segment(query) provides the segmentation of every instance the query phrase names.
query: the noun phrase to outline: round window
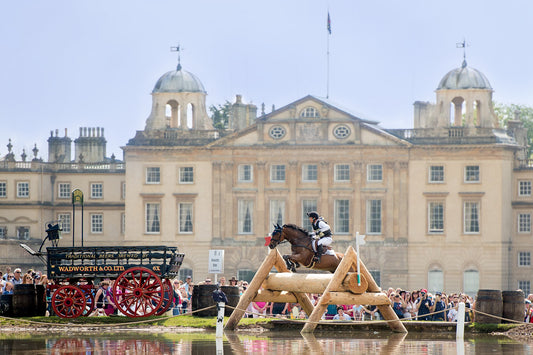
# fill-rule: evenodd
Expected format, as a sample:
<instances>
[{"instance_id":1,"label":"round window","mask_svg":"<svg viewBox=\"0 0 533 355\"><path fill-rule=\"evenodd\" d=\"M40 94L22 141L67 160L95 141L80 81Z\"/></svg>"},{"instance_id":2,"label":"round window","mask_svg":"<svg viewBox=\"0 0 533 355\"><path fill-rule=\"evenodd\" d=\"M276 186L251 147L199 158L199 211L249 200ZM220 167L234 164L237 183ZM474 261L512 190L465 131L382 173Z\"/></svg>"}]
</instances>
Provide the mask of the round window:
<instances>
[{"instance_id":1,"label":"round window","mask_svg":"<svg viewBox=\"0 0 533 355\"><path fill-rule=\"evenodd\" d=\"M338 125L334 130L334 132L333 132L336 138L343 139L349 136L350 134L350 130L347 126L343 125Z\"/></svg>"},{"instance_id":2,"label":"round window","mask_svg":"<svg viewBox=\"0 0 533 355\"><path fill-rule=\"evenodd\" d=\"M280 126L275 126L271 128L269 133L272 138L275 139L280 139L284 137L286 133L285 128L284 128Z\"/></svg>"}]
</instances>

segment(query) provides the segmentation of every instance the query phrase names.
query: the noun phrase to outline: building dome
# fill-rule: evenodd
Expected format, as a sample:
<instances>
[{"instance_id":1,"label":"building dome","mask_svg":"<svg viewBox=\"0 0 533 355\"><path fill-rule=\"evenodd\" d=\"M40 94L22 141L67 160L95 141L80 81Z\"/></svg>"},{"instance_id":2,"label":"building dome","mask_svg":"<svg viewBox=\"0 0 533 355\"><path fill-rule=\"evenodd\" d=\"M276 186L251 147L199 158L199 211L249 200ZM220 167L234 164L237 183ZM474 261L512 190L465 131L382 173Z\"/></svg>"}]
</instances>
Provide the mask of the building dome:
<instances>
[{"instance_id":1,"label":"building dome","mask_svg":"<svg viewBox=\"0 0 533 355\"><path fill-rule=\"evenodd\" d=\"M437 90L446 90L469 89L484 89L493 90L489 82L485 75L476 69L468 67L466 61L464 61L461 67L450 71L442 78L438 86Z\"/></svg>"},{"instance_id":2,"label":"building dome","mask_svg":"<svg viewBox=\"0 0 533 355\"><path fill-rule=\"evenodd\" d=\"M199 79L196 76L189 72L182 70L181 65L178 65L177 70L167 72L159 78L154 87L152 93L166 93L189 92L197 92L206 93L203 85Z\"/></svg>"}]
</instances>

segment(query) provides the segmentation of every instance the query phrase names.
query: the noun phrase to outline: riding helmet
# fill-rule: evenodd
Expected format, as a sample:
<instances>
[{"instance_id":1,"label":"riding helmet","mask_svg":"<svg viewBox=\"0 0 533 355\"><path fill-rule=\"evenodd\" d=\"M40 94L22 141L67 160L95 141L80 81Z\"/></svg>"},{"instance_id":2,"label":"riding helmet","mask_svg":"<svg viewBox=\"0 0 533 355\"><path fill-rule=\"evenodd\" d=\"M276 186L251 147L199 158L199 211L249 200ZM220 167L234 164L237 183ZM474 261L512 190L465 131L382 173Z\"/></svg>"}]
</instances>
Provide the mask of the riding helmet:
<instances>
[{"instance_id":1,"label":"riding helmet","mask_svg":"<svg viewBox=\"0 0 533 355\"><path fill-rule=\"evenodd\" d=\"M319 218L319 214L315 211L310 211L312 212L307 212L307 216L313 218L313 219L317 219Z\"/></svg>"}]
</instances>

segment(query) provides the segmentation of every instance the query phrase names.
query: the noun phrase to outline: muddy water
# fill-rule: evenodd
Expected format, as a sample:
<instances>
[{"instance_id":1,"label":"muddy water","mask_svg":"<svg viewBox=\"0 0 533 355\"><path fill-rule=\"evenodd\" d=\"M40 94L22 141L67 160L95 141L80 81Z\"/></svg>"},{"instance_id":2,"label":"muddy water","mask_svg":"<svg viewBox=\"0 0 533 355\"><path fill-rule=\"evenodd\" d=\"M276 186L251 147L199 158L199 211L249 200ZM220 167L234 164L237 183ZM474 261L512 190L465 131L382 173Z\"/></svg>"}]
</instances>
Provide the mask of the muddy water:
<instances>
[{"instance_id":1,"label":"muddy water","mask_svg":"<svg viewBox=\"0 0 533 355\"><path fill-rule=\"evenodd\" d=\"M399 354L459 354L533 354L533 344L521 343L504 337L488 336L469 336L460 342L456 342L454 334L396 334L388 332L360 333L319 333L303 337L299 332L267 333L255 335L226 332L223 339L217 341L214 333L139 333L124 332L113 334L107 333L95 335L78 334L74 335L61 334L39 335L22 334L0 335L0 354L147 354L151 355L168 354L325 354Z\"/></svg>"}]
</instances>

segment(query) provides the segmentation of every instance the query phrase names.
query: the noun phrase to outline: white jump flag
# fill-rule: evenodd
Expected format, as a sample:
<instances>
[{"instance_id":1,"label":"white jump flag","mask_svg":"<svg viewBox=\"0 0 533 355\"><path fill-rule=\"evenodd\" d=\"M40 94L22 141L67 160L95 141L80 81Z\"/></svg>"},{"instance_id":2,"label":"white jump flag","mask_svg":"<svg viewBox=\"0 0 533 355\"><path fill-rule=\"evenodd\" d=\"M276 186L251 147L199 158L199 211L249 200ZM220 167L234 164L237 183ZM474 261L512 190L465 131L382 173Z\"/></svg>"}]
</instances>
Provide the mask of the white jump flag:
<instances>
[{"instance_id":1,"label":"white jump flag","mask_svg":"<svg viewBox=\"0 0 533 355\"><path fill-rule=\"evenodd\" d=\"M360 260L359 247L360 245L364 245L366 244L365 239L366 236L364 235L360 235L359 232L356 232L356 244L357 264L357 274L358 286L362 285L361 284L360 271Z\"/></svg>"}]
</instances>

